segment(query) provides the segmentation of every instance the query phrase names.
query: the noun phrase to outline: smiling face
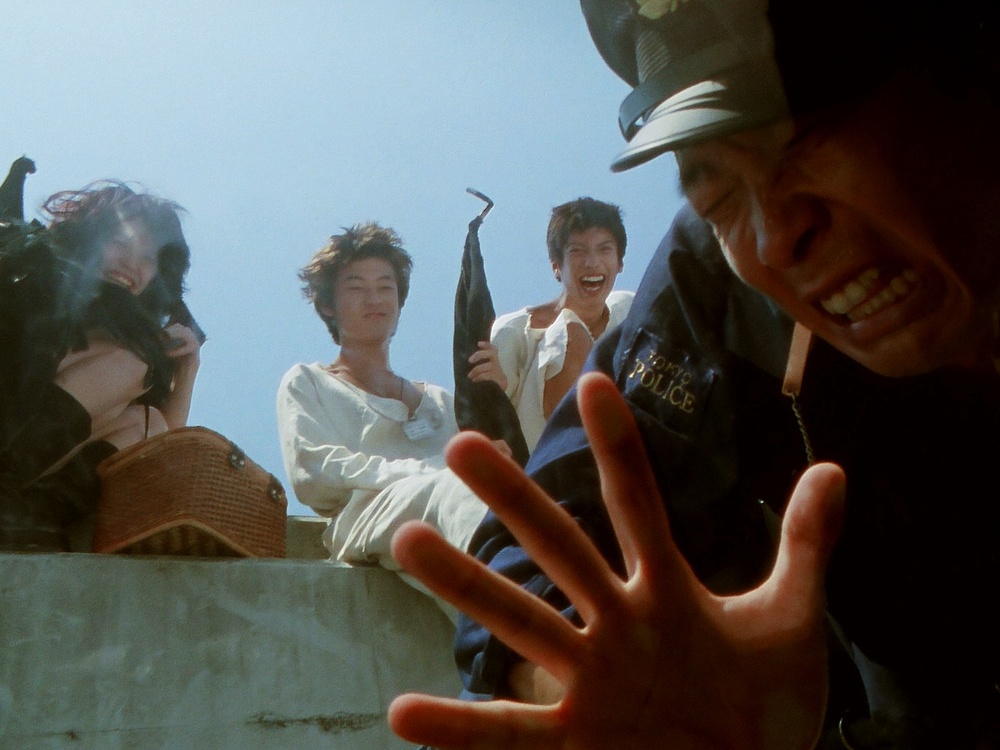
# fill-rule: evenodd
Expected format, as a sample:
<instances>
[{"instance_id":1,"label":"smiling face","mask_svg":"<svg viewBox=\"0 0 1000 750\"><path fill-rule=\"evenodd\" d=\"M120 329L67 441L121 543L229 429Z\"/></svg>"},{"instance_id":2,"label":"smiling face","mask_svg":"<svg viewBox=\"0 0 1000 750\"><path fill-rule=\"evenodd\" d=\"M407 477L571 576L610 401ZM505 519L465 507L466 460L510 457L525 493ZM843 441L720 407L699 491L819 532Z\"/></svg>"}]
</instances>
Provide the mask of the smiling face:
<instances>
[{"instance_id":1,"label":"smiling face","mask_svg":"<svg viewBox=\"0 0 1000 750\"><path fill-rule=\"evenodd\" d=\"M563 250L561 263L552 263L553 271L561 281L566 291L567 305L572 308L575 303L604 302L614 286L615 280L622 268L618 245L613 235L607 229L592 227L570 235Z\"/></svg>"},{"instance_id":2,"label":"smiling face","mask_svg":"<svg viewBox=\"0 0 1000 750\"><path fill-rule=\"evenodd\" d=\"M159 245L153 238L142 221L138 219L128 219L119 223L111 235L103 244L102 255L101 278L124 288L134 295L138 295L144 291L155 277L159 268Z\"/></svg>"},{"instance_id":3,"label":"smiling face","mask_svg":"<svg viewBox=\"0 0 1000 750\"><path fill-rule=\"evenodd\" d=\"M350 262L340 271L333 286L333 308L324 308L323 313L334 316L339 332L339 337L341 345L363 341L386 342L395 334L400 311L398 285L394 269L390 263L378 257L369 257Z\"/></svg>"},{"instance_id":4,"label":"smiling face","mask_svg":"<svg viewBox=\"0 0 1000 750\"><path fill-rule=\"evenodd\" d=\"M933 106L923 95L921 108L906 104L918 100L913 92L884 93L846 113L794 124L788 121L684 149L677 154L682 185L695 209L712 224L731 266L746 282L771 297L801 323L874 372L891 376L915 374L951 364L973 364L981 360L988 329L983 300L994 295L999 278L992 213L982 209L996 198L973 162L978 159L995 166L995 145L986 154L967 141L969 130L947 134L956 128L944 121L931 123Z\"/></svg>"}]
</instances>

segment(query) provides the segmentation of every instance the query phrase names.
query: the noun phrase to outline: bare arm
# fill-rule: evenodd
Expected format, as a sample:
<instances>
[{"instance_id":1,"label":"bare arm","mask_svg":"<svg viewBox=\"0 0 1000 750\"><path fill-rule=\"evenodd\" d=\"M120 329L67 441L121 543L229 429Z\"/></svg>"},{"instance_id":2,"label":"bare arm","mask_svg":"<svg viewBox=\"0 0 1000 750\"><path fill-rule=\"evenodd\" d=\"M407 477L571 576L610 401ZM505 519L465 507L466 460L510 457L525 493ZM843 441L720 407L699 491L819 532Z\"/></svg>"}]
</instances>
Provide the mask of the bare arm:
<instances>
[{"instance_id":1,"label":"bare arm","mask_svg":"<svg viewBox=\"0 0 1000 750\"><path fill-rule=\"evenodd\" d=\"M511 462L498 456L480 436L461 435L449 446L449 464L493 509L531 555L574 604L585 625L579 629L544 602L445 543L423 524L406 525L396 535L393 552L404 568L552 676L565 691L555 704L533 705L502 700L473 703L416 695L402 695L390 706L389 723L402 738L446 750L487 748L578 749L810 748L821 729L826 692L823 573L839 529L844 485L843 471L829 464L812 467L799 482L785 514L778 557L769 578L757 588L738 596L716 597L699 583L672 542L667 518L632 417L609 379L590 373L579 382L580 409L600 469L602 490L624 557L628 577L620 579L573 521Z\"/></svg>"},{"instance_id":2,"label":"bare arm","mask_svg":"<svg viewBox=\"0 0 1000 750\"><path fill-rule=\"evenodd\" d=\"M175 367L172 391L160 409L168 427L171 429L186 426L192 401L194 383L200 364L200 344L194 332L189 328L180 324L173 324L164 329L166 353L174 360Z\"/></svg>"}]
</instances>

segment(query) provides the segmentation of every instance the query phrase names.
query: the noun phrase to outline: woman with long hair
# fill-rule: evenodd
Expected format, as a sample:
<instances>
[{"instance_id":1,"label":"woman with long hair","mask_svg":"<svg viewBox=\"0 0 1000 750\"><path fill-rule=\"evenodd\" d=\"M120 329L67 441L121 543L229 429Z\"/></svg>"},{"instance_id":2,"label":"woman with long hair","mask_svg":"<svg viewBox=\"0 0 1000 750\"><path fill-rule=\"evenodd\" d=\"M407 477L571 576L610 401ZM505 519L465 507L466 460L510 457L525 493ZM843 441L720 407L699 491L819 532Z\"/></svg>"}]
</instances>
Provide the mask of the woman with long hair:
<instances>
[{"instance_id":1,"label":"woman with long hair","mask_svg":"<svg viewBox=\"0 0 1000 750\"><path fill-rule=\"evenodd\" d=\"M95 466L107 456L143 438L186 424L204 337L183 304L184 279L191 255L181 229L178 204L114 181L100 181L78 190L55 193L42 204L48 223L13 221L0 225L0 346L2 353L0 408L0 548L19 550L68 550L70 526L94 512L98 494Z\"/></svg>"}]
</instances>

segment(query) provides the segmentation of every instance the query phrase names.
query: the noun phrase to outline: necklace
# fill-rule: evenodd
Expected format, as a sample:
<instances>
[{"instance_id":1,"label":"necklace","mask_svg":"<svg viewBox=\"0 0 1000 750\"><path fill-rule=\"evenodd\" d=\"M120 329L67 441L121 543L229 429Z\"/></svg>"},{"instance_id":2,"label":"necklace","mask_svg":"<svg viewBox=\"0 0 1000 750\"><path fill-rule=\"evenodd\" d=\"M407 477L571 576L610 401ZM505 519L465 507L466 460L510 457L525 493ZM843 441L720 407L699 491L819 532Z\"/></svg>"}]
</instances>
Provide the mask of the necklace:
<instances>
[{"instance_id":1,"label":"necklace","mask_svg":"<svg viewBox=\"0 0 1000 750\"><path fill-rule=\"evenodd\" d=\"M606 328L609 317L609 309L605 306L598 320L592 325L588 323L586 325L591 338L596 340L600 334L602 334Z\"/></svg>"}]
</instances>

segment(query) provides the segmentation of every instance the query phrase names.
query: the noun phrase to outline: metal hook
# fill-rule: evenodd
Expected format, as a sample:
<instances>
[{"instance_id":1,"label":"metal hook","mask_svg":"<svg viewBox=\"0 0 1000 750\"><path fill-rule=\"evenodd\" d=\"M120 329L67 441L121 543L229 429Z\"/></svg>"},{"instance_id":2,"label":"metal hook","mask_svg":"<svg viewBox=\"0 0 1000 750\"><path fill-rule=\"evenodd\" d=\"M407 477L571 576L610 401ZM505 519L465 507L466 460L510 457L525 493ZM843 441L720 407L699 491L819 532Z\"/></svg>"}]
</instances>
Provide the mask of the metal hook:
<instances>
[{"instance_id":1,"label":"metal hook","mask_svg":"<svg viewBox=\"0 0 1000 750\"><path fill-rule=\"evenodd\" d=\"M465 189L467 192L484 201L487 205L480 213L478 219L483 220L493 207L494 203L491 199L481 192L470 187Z\"/></svg>"}]
</instances>

